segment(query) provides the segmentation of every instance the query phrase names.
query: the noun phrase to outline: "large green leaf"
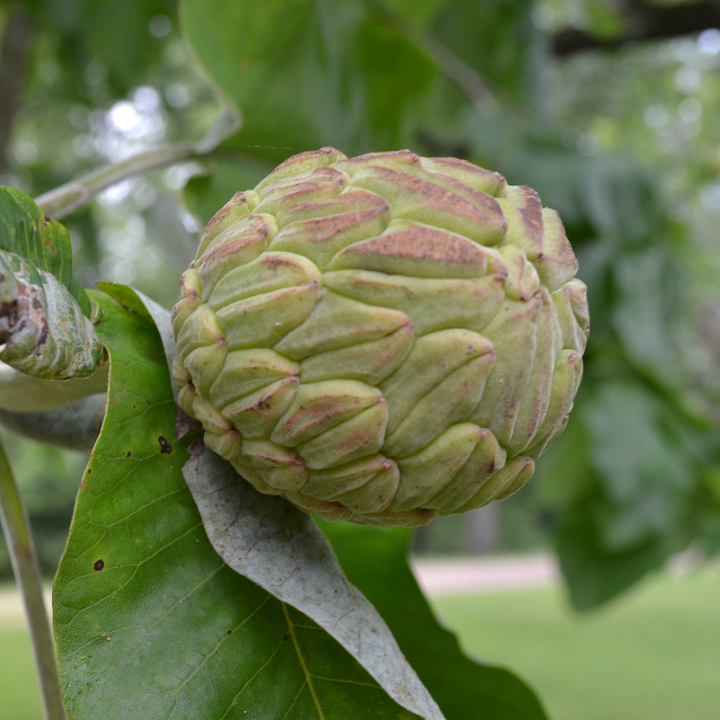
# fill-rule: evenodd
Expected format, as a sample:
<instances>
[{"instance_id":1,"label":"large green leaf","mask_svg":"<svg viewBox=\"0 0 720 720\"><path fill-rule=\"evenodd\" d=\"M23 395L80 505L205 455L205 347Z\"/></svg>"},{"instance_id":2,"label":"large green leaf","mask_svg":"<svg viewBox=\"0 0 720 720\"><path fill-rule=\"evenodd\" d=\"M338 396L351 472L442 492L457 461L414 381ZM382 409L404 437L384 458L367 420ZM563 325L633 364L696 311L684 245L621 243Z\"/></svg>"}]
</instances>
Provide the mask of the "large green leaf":
<instances>
[{"instance_id":1,"label":"large green leaf","mask_svg":"<svg viewBox=\"0 0 720 720\"><path fill-rule=\"evenodd\" d=\"M132 717L215 720L221 718L344 720L407 720L415 716L398 706L339 644L309 619L230 569L210 546L195 504L181 474L191 436L174 442L176 412L161 340L148 314L131 290L120 287L115 294L126 299L126 307L104 293L93 294L103 313L97 330L111 353L111 374L106 417L81 485L69 540L54 586L54 618L64 699L71 720L123 720Z\"/></svg>"},{"instance_id":2,"label":"large green leaf","mask_svg":"<svg viewBox=\"0 0 720 720\"><path fill-rule=\"evenodd\" d=\"M422 593L407 563L407 550L412 531L404 528L381 528L341 523L331 524L319 521L319 525L329 538L348 577L373 603L385 619L404 653L436 700L448 720L546 720L546 715L533 691L510 671L474 661L462 652L455 635L440 625Z\"/></svg>"},{"instance_id":3,"label":"large green leaf","mask_svg":"<svg viewBox=\"0 0 720 720\"><path fill-rule=\"evenodd\" d=\"M537 32L532 21L532 12L534 4L531 0L516 0L512 3L505 0L455 0L447 3L437 18L432 30L436 38L487 81L519 100L527 100L534 89L530 82L537 70L536 55L532 52Z\"/></svg>"},{"instance_id":4,"label":"large green leaf","mask_svg":"<svg viewBox=\"0 0 720 720\"><path fill-rule=\"evenodd\" d=\"M561 567L567 582L571 601L577 609L589 609L624 591L652 570L659 569L672 553L685 549L695 531L691 518L702 514L709 503L699 499L698 486L701 464L710 459L707 434L682 415L661 392L651 390L637 379L628 378L606 381L585 393L570 422L568 444L561 440L557 451L551 449L548 467L541 469L546 497L556 502L563 488L568 495L561 504L566 506L558 537L558 549Z\"/></svg>"},{"instance_id":5,"label":"large green leaf","mask_svg":"<svg viewBox=\"0 0 720 720\"><path fill-rule=\"evenodd\" d=\"M28 259L38 268L54 275L71 294L86 316L90 316L90 304L84 291L72 276L72 252L70 238L66 229L58 222L48 218L30 198L19 191L8 187L0 187L0 249Z\"/></svg>"},{"instance_id":6,"label":"large green leaf","mask_svg":"<svg viewBox=\"0 0 720 720\"><path fill-rule=\"evenodd\" d=\"M85 99L82 84L85 78L89 64L106 76L106 81L116 96L122 97L146 78L148 68L159 60L164 44L150 33L149 24L154 17L163 16L175 20L177 0L125 0L121 3L99 2L91 0L20 0L31 14L36 28L48 37L63 71L57 79L67 83L66 94L70 96L79 89Z\"/></svg>"},{"instance_id":7,"label":"large green leaf","mask_svg":"<svg viewBox=\"0 0 720 720\"><path fill-rule=\"evenodd\" d=\"M239 134L225 145L277 160L301 151L332 144L348 154L397 148L408 143L417 124L417 112L435 73L432 64L411 42L369 15L363 3L357 0L267 0L261 4L250 0L182 0L180 15L186 38L216 83L240 107L245 121Z\"/></svg>"},{"instance_id":8,"label":"large green leaf","mask_svg":"<svg viewBox=\"0 0 720 720\"><path fill-rule=\"evenodd\" d=\"M589 610L625 591L651 571L660 569L672 551L679 549L664 535L646 537L636 543L620 549L609 549L602 541L603 528L599 516L606 505L596 490L582 496L573 504L564 517L558 537L558 553L561 569L566 580L570 601L576 610Z\"/></svg>"}]
</instances>

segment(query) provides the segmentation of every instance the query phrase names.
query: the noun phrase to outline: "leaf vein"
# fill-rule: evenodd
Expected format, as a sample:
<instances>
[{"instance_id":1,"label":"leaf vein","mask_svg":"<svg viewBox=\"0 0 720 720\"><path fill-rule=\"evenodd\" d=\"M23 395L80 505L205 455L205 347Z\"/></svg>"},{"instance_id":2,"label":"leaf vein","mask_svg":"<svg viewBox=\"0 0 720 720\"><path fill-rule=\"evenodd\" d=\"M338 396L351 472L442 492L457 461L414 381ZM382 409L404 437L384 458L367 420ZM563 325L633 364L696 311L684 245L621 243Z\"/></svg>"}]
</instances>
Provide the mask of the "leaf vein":
<instances>
[{"instance_id":1,"label":"leaf vein","mask_svg":"<svg viewBox=\"0 0 720 720\"><path fill-rule=\"evenodd\" d=\"M295 633L295 628L288 612L286 603L282 602L281 603L289 630L290 635L294 646L309 689L318 712L319 720L326 720L320 704L319 700L312 682L312 676L305 663L304 657L300 649Z\"/></svg>"},{"instance_id":2,"label":"leaf vein","mask_svg":"<svg viewBox=\"0 0 720 720\"><path fill-rule=\"evenodd\" d=\"M246 682L235 696L224 714L218 720L224 720L240 696L254 679L269 665L284 643L284 638L277 646L266 662L258 669L254 675L250 678Z\"/></svg>"}]
</instances>

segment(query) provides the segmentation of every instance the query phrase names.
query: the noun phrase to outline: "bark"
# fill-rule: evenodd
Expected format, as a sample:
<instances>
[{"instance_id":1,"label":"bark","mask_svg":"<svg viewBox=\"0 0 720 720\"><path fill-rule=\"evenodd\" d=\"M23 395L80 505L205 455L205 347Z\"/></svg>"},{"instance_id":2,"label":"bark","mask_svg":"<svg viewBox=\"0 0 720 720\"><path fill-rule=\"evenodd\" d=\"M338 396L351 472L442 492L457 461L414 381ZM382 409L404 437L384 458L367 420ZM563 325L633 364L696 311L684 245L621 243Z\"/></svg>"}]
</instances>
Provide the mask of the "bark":
<instances>
[{"instance_id":1,"label":"bark","mask_svg":"<svg viewBox=\"0 0 720 720\"><path fill-rule=\"evenodd\" d=\"M467 535L465 541L465 551L474 554L491 554L497 551L498 547L499 523L499 508L497 503L493 502L467 513Z\"/></svg>"},{"instance_id":2,"label":"bark","mask_svg":"<svg viewBox=\"0 0 720 720\"><path fill-rule=\"evenodd\" d=\"M621 15L626 25L626 32L621 37L606 39L600 38L578 29L567 29L557 33L551 39L552 52L558 56L565 56L588 50L609 50L619 48L631 43L664 39L701 32L707 29L720 27L720 3L716 0L703 0L672 5L658 5L640 0L634 0L623 4Z\"/></svg>"},{"instance_id":3,"label":"bark","mask_svg":"<svg viewBox=\"0 0 720 720\"><path fill-rule=\"evenodd\" d=\"M0 178L10 169L9 146L14 120L20 105L22 87L27 65L27 59L31 33L31 25L26 13L16 11L8 15L4 30L0 50L0 120Z\"/></svg>"}]
</instances>

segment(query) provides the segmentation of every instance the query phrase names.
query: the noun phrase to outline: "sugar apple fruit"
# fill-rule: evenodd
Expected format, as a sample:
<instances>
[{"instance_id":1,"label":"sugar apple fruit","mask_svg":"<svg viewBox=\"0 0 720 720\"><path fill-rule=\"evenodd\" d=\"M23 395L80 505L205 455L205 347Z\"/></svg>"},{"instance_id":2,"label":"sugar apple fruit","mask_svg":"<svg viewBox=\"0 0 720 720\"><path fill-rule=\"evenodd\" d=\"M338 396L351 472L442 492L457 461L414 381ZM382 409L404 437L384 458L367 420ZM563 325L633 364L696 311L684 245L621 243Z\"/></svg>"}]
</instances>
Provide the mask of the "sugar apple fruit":
<instances>
[{"instance_id":1,"label":"sugar apple fruit","mask_svg":"<svg viewBox=\"0 0 720 720\"><path fill-rule=\"evenodd\" d=\"M282 495L301 509L324 517L380 525L421 525L438 516L466 511L512 494L531 478L535 459L562 433L579 383L589 323L585 285L574 277L578 266L557 212L542 207L535 190L508 185L502 176L455 158L422 158L409 151L372 153L349 159L331 147L290 157L252 190L237 193L205 227L196 259L183 276L173 318L177 347L174 370L181 408L203 424L205 442L261 492Z\"/></svg>"}]
</instances>

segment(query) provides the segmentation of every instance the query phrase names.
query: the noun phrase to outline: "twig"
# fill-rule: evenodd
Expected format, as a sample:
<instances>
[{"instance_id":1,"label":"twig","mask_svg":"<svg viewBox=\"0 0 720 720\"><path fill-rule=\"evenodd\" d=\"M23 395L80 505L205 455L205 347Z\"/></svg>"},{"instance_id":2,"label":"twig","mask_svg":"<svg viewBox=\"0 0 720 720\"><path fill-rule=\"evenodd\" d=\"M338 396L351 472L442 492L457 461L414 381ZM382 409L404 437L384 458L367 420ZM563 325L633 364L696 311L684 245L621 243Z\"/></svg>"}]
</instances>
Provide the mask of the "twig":
<instances>
[{"instance_id":1,"label":"twig","mask_svg":"<svg viewBox=\"0 0 720 720\"><path fill-rule=\"evenodd\" d=\"M35 201L45 214L55 219L60 219L83 205L102 191L133 176L152 170L168 166L200 156L195 143L176 143L135 155L122 162L103 166L37 197Z\"/></svg>"},{"instance_id":2,"label":"twig","mask_svg":"<svg viewBox=\"0 0 720 720\"><path fill-rule=\"evenodd\" d=\"M80 207L102 191L131 177L153 170L173 165L188 160L203 157L213 150L221 142L235 133L240 127L241 121L237 110L222 100L221 110L217 119L204 138L198 142L185 142L173 143L135 155L119 163L106 165L35 198L36 204L50 217L59 219Z\"/></svg>"},{"instance_id":3,"label":"twig","mask_svg":"<svg viewBox=\"0 0 720 720\"><path fill-rule=\"evenodd\" d=\"M40 571L32 539L28 518L3 447L0 441L0 516L12 562L14 573L22 595L32 643L35 662L40 688L45 720L66 720L62 699L54 644L44 602Z\"/></svg>"},{"instance_id":4,"label":"twig","mask_svg":"<svg viewBox=\"0 0 720 720\"><path fill-rule=\"evenodd\" d=\"M717 28L720 24L720 7L715 0L704 0L675 3L646 2L642 0L633 0L621 4L619 16L625 27L625 31L617 37L599 37L580 29L570 28L559 31L551 37L551 49L556 56L563 57L580 52L592 50L614 50L631 44L672 38L701 32L707 29Z\"/></svg>"}]
</instances>

